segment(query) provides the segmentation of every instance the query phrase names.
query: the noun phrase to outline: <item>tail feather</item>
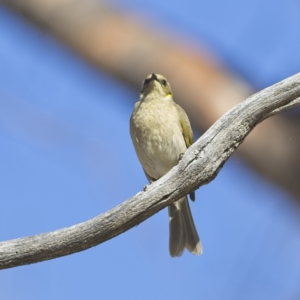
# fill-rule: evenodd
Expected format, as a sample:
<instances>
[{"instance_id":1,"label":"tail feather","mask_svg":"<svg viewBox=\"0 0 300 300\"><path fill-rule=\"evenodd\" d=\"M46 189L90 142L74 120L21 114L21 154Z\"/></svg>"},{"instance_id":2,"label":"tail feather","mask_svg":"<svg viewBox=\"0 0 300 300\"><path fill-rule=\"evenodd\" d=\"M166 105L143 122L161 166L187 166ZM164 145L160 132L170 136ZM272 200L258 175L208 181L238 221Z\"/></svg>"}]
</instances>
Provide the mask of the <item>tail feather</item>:
<instances>
[{"instance_id":1,"label":"tail feather","mask_svg":"<svg viewBox=\"0 0 300 300\"><path fill-rule=\"evenodd\" d=\"M183 216L180 209L179 210L179 205L175 202L176 203L172 204L168 207L169 215L169 247L170 255L173 257L177 256L181 256L184 250L187 236Z\"/></svg>"},{"instance_id":2,"label":"tail feather","mask_svg":"<svg viewBox=\"0 0 300 300\"><path fill-rule=\"evenodd\" d=\"M169 225L170 233L169 248L171 257L180 256L186 247L192 254L198 255L202 253L202 247L201 242L196 229L194 223L191 213L187 197L184 197L169 206Z\"/></svg>"}]
</instances>

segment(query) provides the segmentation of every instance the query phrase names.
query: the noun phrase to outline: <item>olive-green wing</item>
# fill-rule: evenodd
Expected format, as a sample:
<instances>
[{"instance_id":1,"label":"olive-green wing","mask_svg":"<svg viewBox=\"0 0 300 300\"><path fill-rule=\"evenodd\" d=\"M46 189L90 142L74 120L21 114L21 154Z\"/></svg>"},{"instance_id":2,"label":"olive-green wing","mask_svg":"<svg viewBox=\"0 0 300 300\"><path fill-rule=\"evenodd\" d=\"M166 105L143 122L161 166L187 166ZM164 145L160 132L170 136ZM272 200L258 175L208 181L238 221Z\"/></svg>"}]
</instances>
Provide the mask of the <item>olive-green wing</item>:
<instances>
[{"instance_id":1,"label":"olive-green wing","mask_svg":"<svg viewBox=\"0 0 300 300\"><path fill-rule=\"evenodd\" d=\"M190 122L187 115L183 109L179 105L175 103L175 105L179 115L182 132L185 142L187 148L188 148L194 143L194 139L192 130ZM195 201L195 193L194 191L189 194L192 201Z\"/></svg>"},{"instance_id":2,"label":"olive-green wing","mask_svg":"<svg viewBox=\"0 0 300 300\"><path fill-rule=\"evenodd\" d=\"M185 143L188 149L194 142L193 134L190 122L184 110L179 105L175 103L176 108L178 112L180 118L180 122L182 130L183 138L184 136Z\"/></svg>"}]
</instances>

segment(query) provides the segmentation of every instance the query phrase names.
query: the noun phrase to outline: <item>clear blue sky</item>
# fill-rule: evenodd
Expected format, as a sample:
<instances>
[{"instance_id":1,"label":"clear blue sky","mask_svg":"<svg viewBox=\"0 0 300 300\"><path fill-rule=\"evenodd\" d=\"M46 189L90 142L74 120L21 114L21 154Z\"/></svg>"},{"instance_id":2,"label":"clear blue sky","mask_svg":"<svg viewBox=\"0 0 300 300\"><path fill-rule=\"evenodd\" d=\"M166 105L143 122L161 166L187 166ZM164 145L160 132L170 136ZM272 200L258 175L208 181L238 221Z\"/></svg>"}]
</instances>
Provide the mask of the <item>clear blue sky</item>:
<instances>
[{"instance_id":1,"label":"clear blue sky","mask_svg":"<svg viewBox=\"0 0 300 300\"><path fill-rule=\"evenodd\" d=\"M129 118L138 93L103 73L98 72L64 46L7 10L1 8L0 17L0 241L54 230L84 221L108 210L140 191L146 181L133 149L129 134ZM168 251L168 225L167 210L162 211L133 229L95 248L69 256L37 264L0 271L0 298L5 300L118 299L300 299L300 229L299 210L289 202L287 194L257 175L236 158L231 158L213 182L197 191L197 201L191 205L195 221L204 246L204 254L198 258L186 252L178 259L170 259ZM158 24L177 30L200 43L206 43L220 58L223 62L258 88L262 88L300 71L300 3L295 0L264 0L243 1L233 0L196 1L188 0L181 2L152 0L148 1L112 1L121 9L146 14Z\"/></svg>"}]
</instances>

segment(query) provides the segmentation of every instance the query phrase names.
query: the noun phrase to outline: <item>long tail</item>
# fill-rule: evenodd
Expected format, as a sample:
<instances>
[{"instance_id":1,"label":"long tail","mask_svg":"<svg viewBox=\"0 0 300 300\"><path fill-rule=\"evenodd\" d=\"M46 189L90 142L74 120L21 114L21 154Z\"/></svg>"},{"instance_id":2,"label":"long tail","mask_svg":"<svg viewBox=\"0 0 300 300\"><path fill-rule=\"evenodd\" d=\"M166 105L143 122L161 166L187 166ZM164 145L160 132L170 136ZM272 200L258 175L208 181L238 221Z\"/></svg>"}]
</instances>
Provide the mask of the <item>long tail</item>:
<instances>
[{"instance_id":1,"label":"long tail","mask_svg":"<svg viewBox=\"0 0 300 300\"><path fill-rule=\"evenodd\" d=\"M168 207L169 215L169 229L170 233L169 242L169 249L171 257L180 256L183 252L186 247L192 254L198 255L202 253L202 247L201 242L196 229L194 223L191 213L187 197L183 197Z\"/></svg>"}]
</instances>

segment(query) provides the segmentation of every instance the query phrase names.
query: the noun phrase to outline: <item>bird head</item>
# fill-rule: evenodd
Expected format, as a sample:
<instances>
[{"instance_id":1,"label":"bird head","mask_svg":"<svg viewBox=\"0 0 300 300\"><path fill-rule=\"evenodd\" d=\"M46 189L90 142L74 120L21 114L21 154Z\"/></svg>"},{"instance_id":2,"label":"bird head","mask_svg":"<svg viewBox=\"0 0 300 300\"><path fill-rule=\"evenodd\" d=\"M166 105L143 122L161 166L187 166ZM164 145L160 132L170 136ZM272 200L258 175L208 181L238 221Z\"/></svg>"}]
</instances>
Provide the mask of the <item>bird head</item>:
<instances>
[{"instance_id":1,"label":"bird head","mask_svg":"<svg viewBox=\"0 0 300 300\"><path fill-rule=\"evenodd\" d=\"M172 95L172 91L170 85L164 76L163 76L159 74L152 73L146 77L143 83L141 91L141 98L145 98L149 95L153 96L153 98L160 98L171 97Z\"/></svg>"}]
</instances>

